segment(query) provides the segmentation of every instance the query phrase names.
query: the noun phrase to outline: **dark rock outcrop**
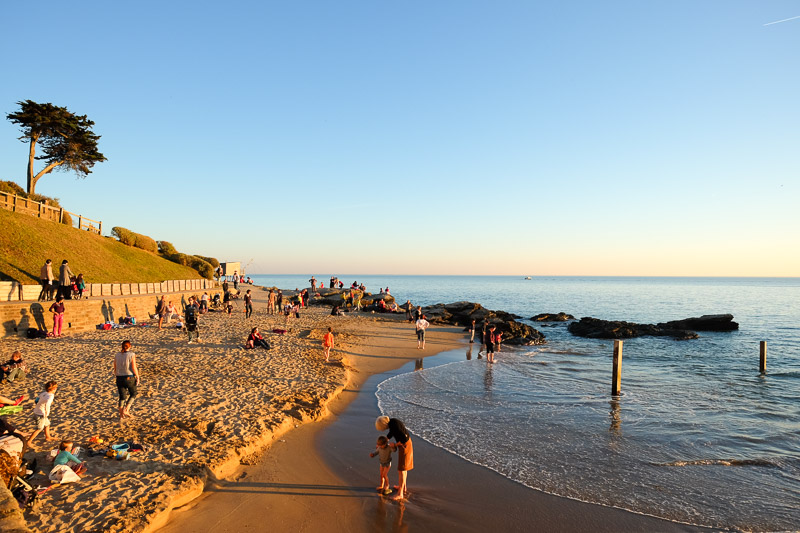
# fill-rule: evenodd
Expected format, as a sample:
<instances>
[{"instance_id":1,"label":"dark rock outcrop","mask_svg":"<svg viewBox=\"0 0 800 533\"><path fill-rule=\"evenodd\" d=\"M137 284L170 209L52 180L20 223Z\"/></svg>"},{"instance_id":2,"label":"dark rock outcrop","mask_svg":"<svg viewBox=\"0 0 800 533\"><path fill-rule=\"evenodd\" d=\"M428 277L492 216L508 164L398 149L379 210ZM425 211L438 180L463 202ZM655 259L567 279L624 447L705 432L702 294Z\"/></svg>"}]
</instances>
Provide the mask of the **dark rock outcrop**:
<instances>
[{"instance_id":1,"label":"dark rock outcrop","mask_svg":"<svg viewBox=\"0 0 800 533\"><path fill-rule=\"evenodd\" d=\"M716 315L703 315L700 317L696 317L656 324L657 326L668 329L684 329L700 331L714 331L721 332L739 330L739 324L733 321L733 315L729 314L720 314Z\"/></svg>"},{"instance_id":2,"label":"dark rock outcrop","mask_svg":"<svg viewBox=\"0 0 800 533\"><path fill-rule=\"evenodd\" d=\"M694 339L698 337L697 333L687 330L663 328L658 325L648 324L639 324L620 321L608 321L590 317L585 317L568 325L568 330L574 335L588 338L611 339L625 339L643 336L667 336L682 340Z\"/></svg>"},{"instance_id":3,"label":"dark rock outcrop","mask_svg":"<svg viewBox=\"0 0 800 533\"><path fill-rule=\"evenodd\" d=\"M465 327L471 324L472 320L476 320L476 326L481 327L484 321L494 324L497 330L503 334L503 343L517 345L530 345L545 344L546 340L542 333L530 326L516 321L521 317L510 313L489 310L477 303L461 301L448 304L439 304L423 307L422 311L427 317L429 322L451 324Z\"/></svg>"},{"instance_id":4,"label":"dark rock outcrop","mask_svg":"<svg viewBox=\"0 0 800 533\"><path fill-rule=\"evenodd\" d=\"M542 313L530 318L531 321L540 322L563 322L573 320L575 320L575 317L569 314L562 312L556 314L550 313Z\"/></svg>"}]
</instances>

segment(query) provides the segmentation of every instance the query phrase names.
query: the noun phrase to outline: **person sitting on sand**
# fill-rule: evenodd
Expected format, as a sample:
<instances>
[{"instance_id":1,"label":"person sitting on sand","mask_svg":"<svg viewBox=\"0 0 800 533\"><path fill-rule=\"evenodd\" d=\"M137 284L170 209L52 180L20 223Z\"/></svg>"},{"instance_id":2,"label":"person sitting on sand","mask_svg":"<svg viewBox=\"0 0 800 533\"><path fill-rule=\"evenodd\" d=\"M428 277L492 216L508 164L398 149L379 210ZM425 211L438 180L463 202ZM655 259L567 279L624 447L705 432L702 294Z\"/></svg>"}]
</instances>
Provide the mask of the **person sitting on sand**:
<instances>
[{"instance_id":1,"label":"person sitting on sand","mask_svg":"<svg viewBox=\"0 0 800 533\"><path fill-rule=\"evenodd\" d=\"M0 367L0 372L2 372L0 379L5 379L6 382L11 383L18 379L24 379L27 371L27 367L22 357L21 352L15 351L9 361Z\"/></svg>"},{"instance_id":2,"label":"person sitting on sand","mask_svg":"<svg viewBox=\"0 0 800 533\"><path fill-rule=\"evenodd\" d=\"M376 450L370 454L370 457L378 456L380 468L379 469L381 485L377 487L378 492L387 495L392 492L388 476L388 473L391 466L391 455L395 448L389 442L388 438L384 436L380 436L377 440L376 445Z\"/></svg>"},{"instance_id":3,"label":"person sitting on sand","mask_svg":"<svg viewBox=\"0 0 800 533\"><path fill-rule=\"evenodd\" d=\"M73 442L70 440L62 440L59 446L59 452L54 461L54 466L65 465L69 466L76 474L83 475L87 469L86 463L81 461L76 456L71 453L73 449Z\"/></svg>"},{"instance_id":4,"label":"person sitting on sand","mask_svg":"<svg viewBox=\"0 0 800 533\"><path fill-rule=\"evenodd\" d=\"M130 417L130 409L137 394L137 388L140 381L139 372L136 363L135 353L131 351L132 343L127 340L122 342L121 350L115 357L113 366L119 398L118 405L118 413L120 419Z\"/></svg>"},{"instance_id":5,"label":"person sitting on sand","mask_svg":"<svg viewBox=\"0 0 800 533\"><path fill-rule=\"evenodd\" d=\"M200 313L203 314L207 312L208 312L208 306L209 296L207 292L204 292L202 296L201 295L200 306Z\"/></svg>"},{"instance_id":6,"label":"person sitting on sand","mask_svg":"<svg viewBox=\"0 0 800 533\"><path fill-rule=\"evenodd\" d=\"M33 416L37 424L37 429L29 436L26 446L30 447L34 439L40 432L44 431L45 439L47 441L55 440L55 438L50 432L50 421L49 417L52 404L54 400L54 395L58 387L57 381L50 381L45 384L45 390L39 394L36 400L36 404L33 411Z\"/></svg>"},{"instance_id":7,"label":"person sitting on sand","mask_svg":"<svg viewBox=\"0 0 800 533\"><path fill-rule=\"evenodd\" d=\"M245 349L253 349L257 347L261 347L266 350L270 350L270 346L260 333L259 328L254 326L247 340L245 345Z\"/></svg>"},{"instance_id":8,"label":"person sitting on sand","mask_svg":"<svg viewBox=\"0 0 800 533\"><path fill-rule=\"evenodd\" d=\"M23 402L28 398L24 395L20 396L17 400L13 400L10 398L0 395L0 407L9 406L16 406Z\"/></svg>"},{"instance_id":9,"label":"person sitting on sand","mask_svg":"<svg viewBox=\"0 0 800 533\"><path fill-rule=\"evenodd\" d=\"M330 350L334 345L334 336L332 332L332 328L328 326L328 332L324 335L323 340L323 346L325 358L325 362L329 362Z\"/></svg>"},{"instance_id":10,"label":"person sitting on sand","mask_svg":"<svg viewBox=\"0 0 800 533\"><path fill-rule=\"evenodd\" d=\"M376 419L375 426L378 431L389 431L385 438L389 439L395 438L395 443L394 447L398 452L398 485L394 487L398 493L392 498L396 500L404 499L409 493L407 486L407 472L413 468L413 444L409 434L403 422L398 419L385 416L381 416Z\"/></svg>"},{"instance_id":11,"label":"person sitting on sand","mask_svg":"<svg viewBox=\"0 0 800 533\"><path fill-rule=\"evenodd\" d=\"M15 436L24 442L26 441L27 437L27 433L20 431L11 423L7 421L5 417L0 417L0 437L7 435L11 435Z\"/></svg>"},{"instance_id":12,"label":"person sitting on sand","mask_svg":"<svg viewBox=\"0 0 800 533\"><path fill-rule=\"evenodd\" d=\"M173 316L178 314L178 308L174 305L172 301L169 301L164 312L164 324L169 325L170 320Z\"/></svg>"}]
</instances>

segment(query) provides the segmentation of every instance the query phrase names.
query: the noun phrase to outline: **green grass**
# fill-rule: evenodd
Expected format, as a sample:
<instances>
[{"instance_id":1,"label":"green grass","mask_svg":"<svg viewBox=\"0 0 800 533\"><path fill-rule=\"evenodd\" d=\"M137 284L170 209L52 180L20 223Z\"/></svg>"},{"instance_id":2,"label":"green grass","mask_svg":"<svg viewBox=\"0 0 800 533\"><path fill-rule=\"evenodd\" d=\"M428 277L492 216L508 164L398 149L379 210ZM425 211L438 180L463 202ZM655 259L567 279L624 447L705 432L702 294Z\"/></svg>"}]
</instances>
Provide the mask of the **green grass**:
<instances>
[{"instance_id":1,"label":"green grass","mask_svg":"<svg viewBox=\"0 0 800 533\"><path fill-rule=\"evenodd\" d=\"M52 259L54 275L57 279L59 267L63 259L67 259L73 274L83 273L86 283L114 283L159 282L171 279L195 279L201 277L196 270L166 260L152 253L124 245L112 238L102 236L31 216L0 209L0 281L16 280L26 284L38 283L40 269L46 259Z\"/></svg>"}]
</instances>

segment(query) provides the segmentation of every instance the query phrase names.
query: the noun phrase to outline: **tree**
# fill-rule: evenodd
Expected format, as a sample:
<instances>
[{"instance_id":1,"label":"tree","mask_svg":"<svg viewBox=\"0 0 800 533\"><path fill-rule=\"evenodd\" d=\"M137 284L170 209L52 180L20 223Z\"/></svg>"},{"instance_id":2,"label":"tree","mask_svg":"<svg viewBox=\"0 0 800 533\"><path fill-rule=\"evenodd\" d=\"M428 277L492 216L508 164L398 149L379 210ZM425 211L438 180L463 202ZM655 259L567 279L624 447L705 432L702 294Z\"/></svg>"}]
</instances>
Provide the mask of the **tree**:
<instances>
[{"instance_id":1,"label":"tree","mask_svg":"<svg viewBox=\"0 0 800 533\"><path fill-rule=\"evenodd\" d=\"M27 100L19 102L20 111L8 114L7 119L20 126L23 134L19 139L23 142L30 142L27 175L27 194L34 194L36 184L41 177L56 169L75 171L81 179L86 177L95 163L107 160L98 150L97 143L100 137L91 130L95 123L86 117L73 114L65 107L59 107L49 103L42 104ZM34 175L34 159L45 161L45 168ZM41 146L43 155L35 156L37 143Z\"/></svg>"}]
</instances>

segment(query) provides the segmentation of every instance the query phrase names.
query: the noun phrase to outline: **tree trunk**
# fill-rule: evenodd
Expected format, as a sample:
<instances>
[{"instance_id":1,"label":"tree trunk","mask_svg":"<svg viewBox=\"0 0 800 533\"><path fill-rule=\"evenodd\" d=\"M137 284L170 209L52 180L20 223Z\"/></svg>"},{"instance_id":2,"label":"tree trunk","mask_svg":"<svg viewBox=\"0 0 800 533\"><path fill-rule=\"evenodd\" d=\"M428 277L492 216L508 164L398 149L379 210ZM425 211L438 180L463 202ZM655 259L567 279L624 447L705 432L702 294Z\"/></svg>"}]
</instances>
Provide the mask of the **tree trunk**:
<instances>
[{"instance_id":1,"label":"tree trunk","mask_svg":"<svg viewBox=\"0 0 800 533\"><path fill-rule=\"evenodd\" d=\"M35 176L32 178L32 182L29 180L29 189L28 194L34 194L35 186L39 179L51 171L55 168L63 164L65 161L61 161L52 163L46 167Z\"/></svg>"},{"instance_id":2,"label":"tree trunk","mask_svg":"<svg viewBox=\"0 0 800 533\"><path fill-rule=\"evenodd\" d=\"M35 193L35 183L33 171L34 171L34 165L35 147L38 137L32 137L31 140L29 152L29 158L27 170L27 192L29 195Z\"/></svg>"}]
</instances>

